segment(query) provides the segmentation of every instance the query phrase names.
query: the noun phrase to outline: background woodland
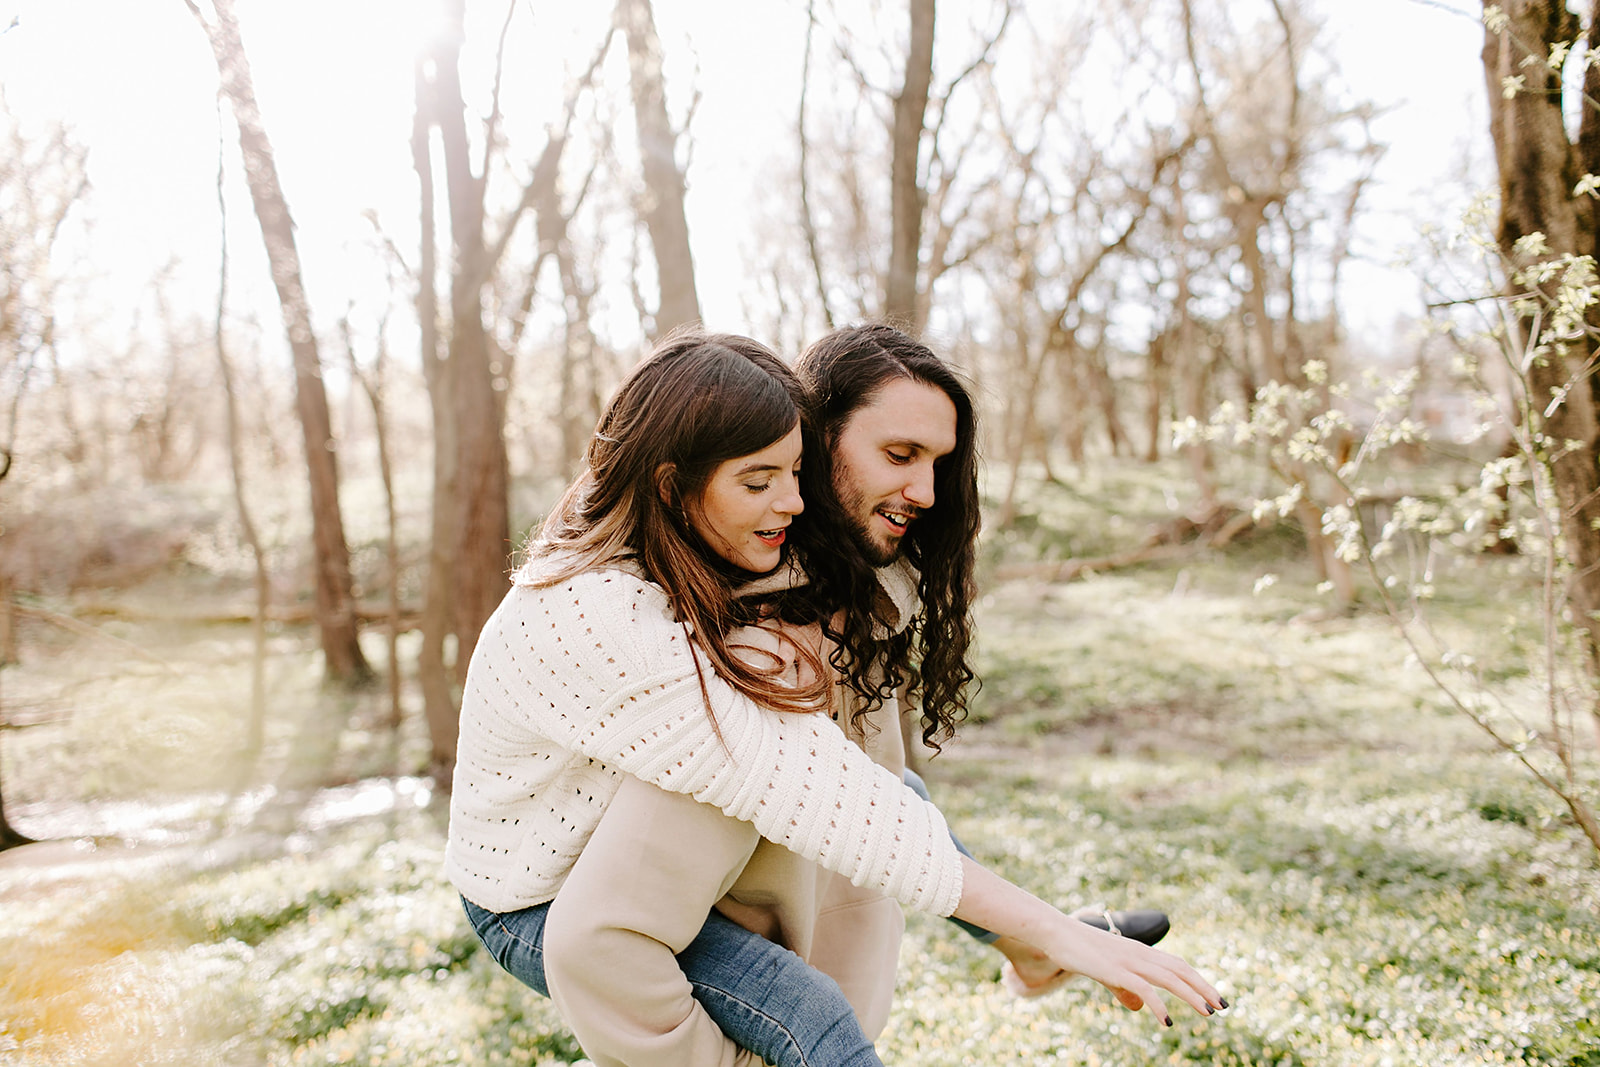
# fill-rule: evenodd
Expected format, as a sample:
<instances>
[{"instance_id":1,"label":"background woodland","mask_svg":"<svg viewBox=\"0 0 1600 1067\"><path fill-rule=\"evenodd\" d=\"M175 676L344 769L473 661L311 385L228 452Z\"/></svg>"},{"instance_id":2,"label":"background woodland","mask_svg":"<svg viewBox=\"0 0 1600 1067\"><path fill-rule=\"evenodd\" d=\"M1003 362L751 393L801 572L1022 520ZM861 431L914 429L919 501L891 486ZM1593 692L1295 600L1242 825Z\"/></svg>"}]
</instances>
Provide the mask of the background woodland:
<instances>
[{"instance_id":1,"label":"background woodland","mask_svg":"<svg viewBox=\"0 0 1600 1067\"><path fill-rule=\"evenodd\" d=\"M800 61L783 124L758 131L702 120L718 47L666 34L669 0L622 0L559 16L535 0L420 0L390 12L352 2L329 20L412 20L389 69L410 71L409 130L328 97L330 137L386 136L393 172L332 254L314 187L279 163L275 72L252 41L284 31L261 0L164 0L172 42L215 77L202 188L208 220L129 260L99 209L114 193L70 119L32 110L0 80L0 806L0 893L30 967L0 981L0 1047L48 1063L129 1062L132 1032L167 1025L172 1062L348 1062L570 1062L556 1019L497 984L432 883L462 672L523 539L572 473L608 391L662 333L695 321L757 337L790 356L832 326L886 319L922 336L971 380L983 403L982 676L965 741L929 772L1002 869L1063 899L1143 893L1191 923L1184 953L1262 991L1261 1011L1230 1031L1129 1038L1091 993L1021 1028L951 993L992 976L980 954L913 924L916 976L888 1037L903 1063L993 1062L985 1033L1026 1062L1600 1063L1594 913L1600 852L1600 416L1597 411L1600 12L1590 2L1394 0L1473 31L1482 93L1439 121L1461 126L1461 162L1397 214L1382 185L1384 107L1352 91L1323 5L1310 1L793 0L782 6ZM45 903L112 846L182 852L182 867L109 880L117 929L56 967L32 944L31 929L90 921ZM722 211L740 253L698 237L687 206L711 144L729 144L753 194ZM1393 327L1371 324L1377 230L1404 251ZM121 1014L101 1010L130 958L154 976ZM313 976L289 949L312 944L353 959ZM0 39L17 56L38 22L23 9ZM211 1024L179 1002L217 980ZM460 1030L408 1031L394 1019L433 1013ZM291 30L314 57L317 25Z\"/></svg>"}]
</instances>

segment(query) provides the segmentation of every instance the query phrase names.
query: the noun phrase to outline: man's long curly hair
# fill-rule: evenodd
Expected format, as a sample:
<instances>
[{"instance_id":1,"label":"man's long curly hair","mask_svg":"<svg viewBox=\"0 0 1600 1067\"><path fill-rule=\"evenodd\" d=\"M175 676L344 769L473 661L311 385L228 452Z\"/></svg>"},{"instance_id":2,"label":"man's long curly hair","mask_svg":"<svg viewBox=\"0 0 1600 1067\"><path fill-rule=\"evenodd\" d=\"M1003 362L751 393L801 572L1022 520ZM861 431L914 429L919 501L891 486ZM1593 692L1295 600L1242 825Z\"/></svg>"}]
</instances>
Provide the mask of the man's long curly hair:
<instances>
[{"instance_id":1,"label":"man's long curly hair","mask_svg":"<svg viewBox=\"0 0 1600 1067\"><path fill-rule=\"evenodd\" d=\"M800 486L810 515L796 546L813 584L808 595L818 598L829 637L836 643L832 664L864 701L860 716L884 704L903 683L921 700L922 740L936 750L967 715L967 687L974 676L967 659L972 636L971 605L974 595L975 544L980 525L975 409L969 392L951 368L925 346L890 325L874 324L835 330L808 347L795 369L810 394ZM875 567L851 531L855 526L843 509L835 479L834 447L849 420L891 380L912 379L943 391L955 405L957 447L935 464L935 504L915 520L903 540L903 553L919 574L920 610L908 628L890 638Z\"/></svg>"}]
</instances>

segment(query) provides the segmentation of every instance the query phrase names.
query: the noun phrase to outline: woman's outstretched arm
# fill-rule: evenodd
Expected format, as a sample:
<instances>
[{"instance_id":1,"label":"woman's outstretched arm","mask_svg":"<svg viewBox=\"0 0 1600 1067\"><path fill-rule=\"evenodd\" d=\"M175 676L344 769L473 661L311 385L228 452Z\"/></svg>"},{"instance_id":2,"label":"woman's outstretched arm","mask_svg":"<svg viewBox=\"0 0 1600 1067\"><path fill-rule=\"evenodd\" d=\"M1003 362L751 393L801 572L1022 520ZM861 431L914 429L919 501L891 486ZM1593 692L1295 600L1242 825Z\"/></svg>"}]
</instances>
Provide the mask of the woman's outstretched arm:
<instances>
[{"instance_id":1,"label":"woman's outstretched arm","mask_svg":"<svg viewBox=\"0 0 1600 1067\"><path fill-rule=\"evenodd\" d=\"M1025 941L1045 951L1061 968L1089 977L1110 989L1125 1006L1133 1010L1148 1008L1163 1025L1173 1025L1162 995L1163 990L1184 1001L1205 1016L1228 1006L1216 989L1180 957L1077 921L964 855L962 896L954 915L968 922Z\"/></svg>"}]
</instances>

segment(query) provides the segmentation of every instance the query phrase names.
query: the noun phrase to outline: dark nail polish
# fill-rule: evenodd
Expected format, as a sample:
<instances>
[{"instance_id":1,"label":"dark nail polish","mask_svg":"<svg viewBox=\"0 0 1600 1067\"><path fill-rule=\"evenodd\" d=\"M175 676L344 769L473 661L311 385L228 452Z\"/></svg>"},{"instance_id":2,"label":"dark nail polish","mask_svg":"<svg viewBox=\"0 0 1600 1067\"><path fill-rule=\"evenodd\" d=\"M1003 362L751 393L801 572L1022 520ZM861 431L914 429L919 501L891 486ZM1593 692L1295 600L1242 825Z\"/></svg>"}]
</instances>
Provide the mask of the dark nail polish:
<instances>
[{"instance_id":1,"label":"dark nail polish","mask_svg":"<svg viewBox=\"0 0 1600 1067\"><path fill-rule=\"evenodd\" d=\"M1167 1016L1164 1020L1165 1026L1169 1028L1173 1026L1173 1022L1170 1016Z\"/></svg>"},{"instance_id":2,"label":"dark nail polish","mask_svg":"<svg viewBox=\"0 0 1600 1067\"><path fill-rule=\"evenodd\" d=\"M1214 1015L1217 1010L1207 1003L1206 1007L1206 1011L1207 1015Z\"/></svg>"},{"instance_id":3,"label":"dark nail polish","mask_svg":"<svg viewBox=\"0 0 1600 1067\"><path fill-rule=\"evenodd\" d=\"M1229 1009L1229 1004L1226 998L1219 997L1219 1002L1222 1009Z\"/></svg>"}]
</instances>

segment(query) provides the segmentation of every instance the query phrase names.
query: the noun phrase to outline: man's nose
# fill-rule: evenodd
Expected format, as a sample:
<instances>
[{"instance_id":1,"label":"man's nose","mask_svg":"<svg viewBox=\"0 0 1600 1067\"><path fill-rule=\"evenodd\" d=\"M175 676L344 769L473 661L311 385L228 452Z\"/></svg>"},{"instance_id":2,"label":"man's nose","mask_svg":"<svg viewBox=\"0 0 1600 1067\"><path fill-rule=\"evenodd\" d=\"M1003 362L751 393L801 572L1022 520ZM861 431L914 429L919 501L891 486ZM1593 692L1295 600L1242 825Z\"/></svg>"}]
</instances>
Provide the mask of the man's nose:
<instances>
[{"instance_id":1,"label":"man's nose","mask_svg":"<svg viewBox=\"0 0 1600 1067\"><path fill-rule=\"evenodd\" d=\"M907 501L920 508L931 508L935 502L934 471L931 464L917 466L910 481L902 492Z\"/></svg>"}]
</instances>

